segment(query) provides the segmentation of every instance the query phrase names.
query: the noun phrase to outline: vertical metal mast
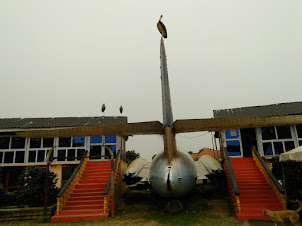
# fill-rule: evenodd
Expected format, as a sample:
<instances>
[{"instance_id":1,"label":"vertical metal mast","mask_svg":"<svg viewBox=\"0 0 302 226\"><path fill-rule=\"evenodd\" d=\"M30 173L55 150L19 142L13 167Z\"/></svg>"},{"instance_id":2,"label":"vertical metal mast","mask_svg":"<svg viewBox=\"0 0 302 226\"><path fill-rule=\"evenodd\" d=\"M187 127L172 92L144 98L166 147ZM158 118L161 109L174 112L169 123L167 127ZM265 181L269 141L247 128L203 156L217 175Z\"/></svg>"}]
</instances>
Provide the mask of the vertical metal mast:
<instances>
[{"instance_id":1,"label":"vertical metal mast","mask_svg":"<svg viewBox=\"0 0 302 226\"><path fill-rule=\"evenodd\" d=\"M173 127L173 116L172 111L171 100L169 84L168 74L167 65L167 61L164 43L163 37L161 37L160 47L160 51L161 71L161 75L162 95L162 100L163 120L163 124L164 128L167 127Z\"/></svg>"}]
</instances>

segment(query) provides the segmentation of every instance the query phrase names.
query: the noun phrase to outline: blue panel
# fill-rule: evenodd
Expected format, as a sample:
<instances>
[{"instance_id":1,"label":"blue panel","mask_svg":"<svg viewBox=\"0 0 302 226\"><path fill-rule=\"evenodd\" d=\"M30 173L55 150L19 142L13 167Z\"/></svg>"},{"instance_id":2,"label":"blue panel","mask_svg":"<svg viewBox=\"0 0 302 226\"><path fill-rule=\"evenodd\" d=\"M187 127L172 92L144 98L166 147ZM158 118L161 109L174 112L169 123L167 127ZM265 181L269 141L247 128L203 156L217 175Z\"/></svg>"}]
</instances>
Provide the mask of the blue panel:
<instances>
[{"instance_id":1,"label":"blue panel","mask_svg":"<svg viewBox=\"0 0 302 226\"><path fill-rule=\"evenodd\" d=\"M90 139L90 143L102 143L102 136L91 136Z\"/></svg>"},{"instance_id":2,"label":"blue panel","mask_svg":"<svg viewBox=\"0 0 302 226\"><path fill-rule=\"evenodd\" d=\"M235 139L237 138L238 140L239 136L239 130L237 129L227 129L229 130L225 130L225 133L226 139Z\"/></svg>"},{"instance_id":3,"label":"blue panel","mask_svg":"<svg viewBox=\"0 0 302 226\"><path fill-rule=\"evenodd\" d=\"M240 145L240 144L239 140L234 140L232 141L226 141L227 147L228 152L229 156L241 156Z\"/></svg>"},{"instance_id":4,"label":"blue panel","mask_svg":"<svg viewBox=\"0 0 302 226\"><path fill-rule=\"evenodd\" d=\"M106 136L105 139L105 143L116 143L116 136Z\"/></svg>"},{"instance_id":5,"label":"blue panel","mask_svg":"<svg viewBox=\"0 0 302 226\"><path fill-rule=\"evenodd\" d=\"M73 137L73 147L84 147L85 145L85 137Z\"/></svg>"}]
</instances>

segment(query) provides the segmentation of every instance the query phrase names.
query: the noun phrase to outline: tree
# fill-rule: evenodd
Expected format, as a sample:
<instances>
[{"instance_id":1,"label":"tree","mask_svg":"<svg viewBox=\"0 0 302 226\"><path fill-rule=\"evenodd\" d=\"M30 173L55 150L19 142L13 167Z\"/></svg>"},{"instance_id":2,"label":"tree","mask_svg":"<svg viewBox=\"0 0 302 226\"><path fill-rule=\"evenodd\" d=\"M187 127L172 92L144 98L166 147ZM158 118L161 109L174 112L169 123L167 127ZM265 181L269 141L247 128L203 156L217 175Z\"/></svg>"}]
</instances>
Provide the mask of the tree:
<instances>
[{"instance_id":1,"label":"tree","mask_svg":"<svg viewBox=\"0 0 302 226\"><path fill-rule=\"evenodd\" d=\"M140 154L135 152L135 150L129 150L131 151L126 151L126 161L128 165L133 161L138 158L140 158Z\"/></svg>"},{"instance_id":2,"label":"tree","mask_svg":"<svg viewBox=\"0 0 302 226\"><path fill-rule=\"evenodd\" d=\"M31 166L25 168L18 179L17 187L18 185L18 205L43 206L44 204L44 199L45 195L44 191L46 183L46 168L42 168L37 166ZM50 171L49 178L49 184L48 203L53 205L56 201L56 195L59 190L56 186L57 179L57 175Z\"/></svg>"},{"instance_id":3,"label":"tree","mask_svg":"<svg viewBox=\"0 0 302 226\"><path fill-rule=\"evenodd\" d=\"M188 152L190 155L193 154L193 151L188 151Z\"/></svg>"}]
</instances>

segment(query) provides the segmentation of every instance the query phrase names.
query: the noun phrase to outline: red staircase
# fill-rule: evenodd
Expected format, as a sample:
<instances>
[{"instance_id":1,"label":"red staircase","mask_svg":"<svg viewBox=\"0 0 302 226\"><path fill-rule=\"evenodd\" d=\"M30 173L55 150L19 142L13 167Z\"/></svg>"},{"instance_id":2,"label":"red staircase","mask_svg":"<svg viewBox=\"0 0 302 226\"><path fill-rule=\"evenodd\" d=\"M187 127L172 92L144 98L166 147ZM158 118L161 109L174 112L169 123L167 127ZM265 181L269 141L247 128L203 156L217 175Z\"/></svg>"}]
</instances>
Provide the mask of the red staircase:
<instances>
[{"instance_id":1,"label":"red staircase","mask_svg":"<svg viewBox=\"0 0 302 226\"><path fill-rule=\"evenodd\" d=\"M105 189L106 185L111 173L111 165L110 161L91 161L86 163L87 164L84 172L79 182L76 186L74 191L71 195L66 204L63 208L59 215L55 215L51 218L51 222L91 221L96 220L106 219L109 215L103 213L104 205L104 200L103 193Z\"/></svg>"},{"instance_id":2,"label":"red staircase","mask_svg":"<svg viewBox=\"0 0 302 226\"><path fill-rule=\"evenodd\" d=\"M266 209L273 210L283 210L283 209L279 201L276 197L272 189L263 176L261 172L258 168L255 162L252 158L230 158L230 160L236 180L240 193L239 197L241 206L241 213L238 213L237 207L235 208L236 212L237 219L242 220L247 220L251 219L260 220L271 220L265 216L263 216L262 211ZM234 202L233 204L235 206L237 205Z\"/></svg>"}]
</instances>

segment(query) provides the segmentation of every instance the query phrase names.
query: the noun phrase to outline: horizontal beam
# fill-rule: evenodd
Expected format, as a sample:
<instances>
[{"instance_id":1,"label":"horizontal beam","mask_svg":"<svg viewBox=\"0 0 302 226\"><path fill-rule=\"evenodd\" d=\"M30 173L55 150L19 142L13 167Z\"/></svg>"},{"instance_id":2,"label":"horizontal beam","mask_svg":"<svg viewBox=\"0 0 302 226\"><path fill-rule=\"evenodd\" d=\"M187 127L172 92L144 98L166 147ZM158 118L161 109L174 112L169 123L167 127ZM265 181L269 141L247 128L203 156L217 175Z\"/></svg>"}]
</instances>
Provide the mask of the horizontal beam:
<instances>
[{"instance_id":1,"label":"horizontal beam","mask_svg":"<svg viewBox=\"0 0 302 226\"><path fill-rule=\"evenodd\" d=\"M176 120L174 124L174 128L176 133L196 132L201 131L221 131L227 129L253 128L261 127L276 126L282 126L289 125L302 124L302 115L290 115L286 116L282 116L260 117L253 117L231 118L221 118L199 119Z\"/></svg>"},{"instance_id":2,"label":"horizontal beam","mask_svg":"<svg viewBox=\"0 0 302 226\"><path fill-rule=\"evenodd\" d=\"M163 125L158 121L153 121L151 122L130 123L118 124L107 125L93 126L87 126L67 128L62 128L37 130L21 132L17 132L17 136L18 135L22 137L39 138L65 137L86 136L91 136L112 135L127 136L136 135L159 134L163 134Z\"/></svg>"}]
</instances>

